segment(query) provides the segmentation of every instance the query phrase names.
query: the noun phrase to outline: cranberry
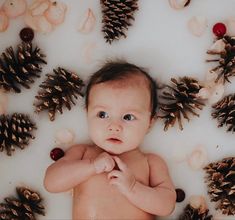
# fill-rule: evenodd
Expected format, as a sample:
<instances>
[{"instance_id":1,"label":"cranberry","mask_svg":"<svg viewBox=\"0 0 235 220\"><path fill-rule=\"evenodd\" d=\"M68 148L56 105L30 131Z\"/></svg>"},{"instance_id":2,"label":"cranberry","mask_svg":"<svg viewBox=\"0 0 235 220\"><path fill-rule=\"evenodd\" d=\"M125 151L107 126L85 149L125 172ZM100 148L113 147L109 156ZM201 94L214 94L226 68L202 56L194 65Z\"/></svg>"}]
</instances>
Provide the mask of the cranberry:
<instances>
[{"instance_id":1,"label":"cranberry","mask_svg":"<svg viewBox=\"0 0 235 220\"><path fill-rule=\"evenodd\" d=\"M52 160L56 161L64 156L64 151L60 148L55 148L51 150L50 155L50 156Z\"/></svg>"},{"instance_id":2,"label":"cranberry","mask_svg":"<svg viewBox=\"0 0 235 220\"><path fill-rule=\"evenodd\" d=\"M21 40L25 42L29 42L33 40L34 36L34 32L31 28L27 27L26 27L21 30L19 35L20 35Z\"/></svg>"},{"instance_id":3,"label":"cranberry","mask_svg":"<svg viewBox=\"0 0 235 220\"><path fill-rule=\"evenodd\" d=\"M177 195L176 200L176 202L182 202L185 198L185 193L182 189L178 188L174 191L176 191L176 197Z\"/></svg>"},{"instance_id":4,"label":"cranberry","mask_svg":"<svg viewBox=\"0 0 235 220\"><path fill-rule=\"evenodd\" d=\"M223 37L224 36L226 32L226 28L225 24L221 23L216 23L213 27L213 33L218 37Z\"/></svg>"}]
</instances>

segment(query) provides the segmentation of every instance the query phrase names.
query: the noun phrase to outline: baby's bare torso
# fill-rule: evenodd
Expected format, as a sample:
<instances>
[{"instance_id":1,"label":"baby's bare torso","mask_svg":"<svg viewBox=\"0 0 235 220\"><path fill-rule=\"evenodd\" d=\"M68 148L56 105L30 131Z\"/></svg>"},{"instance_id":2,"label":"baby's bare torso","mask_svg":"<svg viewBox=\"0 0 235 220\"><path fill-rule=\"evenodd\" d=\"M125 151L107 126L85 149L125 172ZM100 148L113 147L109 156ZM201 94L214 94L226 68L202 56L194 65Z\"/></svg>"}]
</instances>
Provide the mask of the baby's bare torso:
<instances>
[{"instance_id":1,"label":"baby's bare torso","mask_svg":"<svg viewBox=\"0 0 235 220\"><path fill-rule=\"evenodd\" d=\"M86 181L78 186L74 188L73 215L73 219L105 219L112 220L116 219L119 220L123 219L130 220L143 220L154 219L154 216L143 211L132 204L118 191L115 186L110 185L106 173L98 174L91 177ZM136 178L136 180L146 185L149 185L149 169L148 162L146 157L143 153L138 150L134 150L124 154L119 157L129 166ZM91 159L96 158L98 154L102 152L100 149L89 147L84 157Z\"/></svg>"}]
</instances>

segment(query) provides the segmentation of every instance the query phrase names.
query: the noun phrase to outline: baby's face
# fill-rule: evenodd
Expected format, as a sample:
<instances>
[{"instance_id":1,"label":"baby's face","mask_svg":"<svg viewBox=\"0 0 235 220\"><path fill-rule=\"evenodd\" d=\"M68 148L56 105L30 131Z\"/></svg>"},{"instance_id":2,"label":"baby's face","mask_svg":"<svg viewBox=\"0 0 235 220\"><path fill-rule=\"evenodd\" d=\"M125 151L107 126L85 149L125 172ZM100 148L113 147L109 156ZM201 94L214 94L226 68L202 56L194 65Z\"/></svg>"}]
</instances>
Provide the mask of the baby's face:
<instances>
[{"instance_id":1,"label":"baby's face","mask_svg":"<svg viewBox=\"0 0 235 220\"><path fill-rule=\"evenodd\" d=\"M87 112L88 118L88 126L90 137L95 144L106 151L113 154L120 154L137 148L142 141L145 135L148 131L151 123L150 94L146 80L141 76L136 76L129 79L122 81L101 83L93 86L90 91L88 108Z\"/></svg>"}]
</instances>

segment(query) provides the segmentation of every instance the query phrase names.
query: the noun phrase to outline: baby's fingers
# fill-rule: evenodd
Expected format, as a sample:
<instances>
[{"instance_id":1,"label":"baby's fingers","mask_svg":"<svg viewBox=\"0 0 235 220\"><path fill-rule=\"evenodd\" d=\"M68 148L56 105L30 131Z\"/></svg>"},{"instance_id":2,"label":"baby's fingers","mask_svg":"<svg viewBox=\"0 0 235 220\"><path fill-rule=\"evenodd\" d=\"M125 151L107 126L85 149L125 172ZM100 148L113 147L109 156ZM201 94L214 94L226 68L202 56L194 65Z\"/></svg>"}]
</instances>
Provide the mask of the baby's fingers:
<instances>
[{"instance_id":1,"label":"baby's fingers","mask_svg":"<svg viewBox=\"0 0 235 220\"><path fill-rule=\"evenodd\" d=\"M117 170L114 170L110 172L107 177L108 177L108 179L120 178L119 177L121 176L121 172Z\"/></svg>"},{"instance_id":2,"label":"baby's fingers","mask_svg":"<svg viewBox=\"0 0 235 220\"><path fill-rule=\"evenodd\" d=\"M127 170L127 166L119 157L115 156L113 157L116 162L118 166L121 171L126 171Z\"/></svg>"}]
</instances>

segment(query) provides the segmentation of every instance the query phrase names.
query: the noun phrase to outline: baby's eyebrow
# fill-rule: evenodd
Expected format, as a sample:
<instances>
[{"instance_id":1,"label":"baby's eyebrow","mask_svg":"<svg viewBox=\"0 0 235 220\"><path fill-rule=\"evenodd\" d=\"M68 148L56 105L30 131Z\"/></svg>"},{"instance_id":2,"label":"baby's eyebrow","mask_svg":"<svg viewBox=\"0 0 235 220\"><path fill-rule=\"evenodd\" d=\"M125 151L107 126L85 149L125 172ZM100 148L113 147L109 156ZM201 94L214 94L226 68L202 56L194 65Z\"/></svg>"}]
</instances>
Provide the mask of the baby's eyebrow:
<instances>
[{"instance_id":1,"label":"baby's eyebrow","mask_svg":"<svg viewBox=\"0 0 235 220\"><path fill-rule=\"evenodd\" d=\"M96 109L105 109L107 107L100 105L95 105L91 108Z\"/></svg>"}]
</instances>

